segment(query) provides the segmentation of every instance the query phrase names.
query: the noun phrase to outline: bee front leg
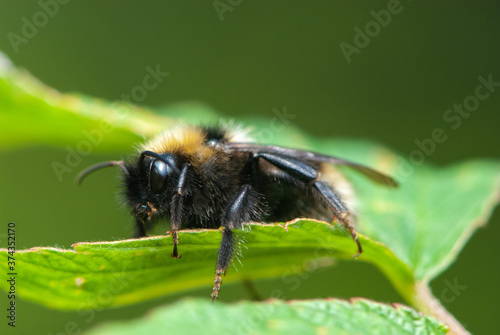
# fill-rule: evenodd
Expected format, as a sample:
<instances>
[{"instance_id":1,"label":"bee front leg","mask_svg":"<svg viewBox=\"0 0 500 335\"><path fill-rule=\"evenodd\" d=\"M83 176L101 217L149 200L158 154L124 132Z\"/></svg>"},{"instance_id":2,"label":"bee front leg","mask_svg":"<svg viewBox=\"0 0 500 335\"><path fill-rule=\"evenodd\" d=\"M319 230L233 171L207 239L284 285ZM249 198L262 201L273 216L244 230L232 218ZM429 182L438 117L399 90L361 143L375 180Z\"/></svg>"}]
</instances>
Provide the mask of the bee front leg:
<instances>
[{"instance_id":1,"label":"bee front leg","mask_svg":"<svg viewBox=\"0 0 500 335\"><path fill-rule=\"evenodd\" d=\"M138 238L145 237L147 233L147 229L146 225L143 221L138 218L136 218L135 221L136 225L136 229L134 234L133 236L134 238Z\"/></svg>"},{"instance_id":2,"label":"bee front leg","mask_svg":"<svg viewBox=\"0 0 500 335\"><path fill-rule=\"evenodd\" d=\"M258 221L262 213L261 195L253 189L249 184L243 185L230 202L222 218L222 241L218 253L213 291L211 295L212 301L217 300L219 294L223 276L231 264L234 255L236 242L232 229L237 229L242 228L244 222Z\"/></svg>"},{"instance_id":3,"label":"bee front leg","mask_svg":"<svg viewBox=\"0 0 500 335\"><path fill-rule=\"evenodd\" d=\"M171 257L175 258L179 258L183 255L179 255L177 246L178 244L178 231L181 225L184 213L184 201L186 196L191 192L190 189L191 185L189 182L193 180L189 176L191 164L185 164L182 169L174 196L173 196L171 204L171 227L173 242L173 251Z\"/></svg>"},{"instance_id":4,"label":"bee front leg","mask_svg":"<svg viewBox=\"0 0 500 335\"><path fill-rule=\"evenodd\" d=\"M180 227L182 219L180 218L182 217L183 199L181 195L175 194L172 200L171 226L171 230L173 242L173 250L171 256L173 258L179 258L182 256L178 254L178 231Z\"/></svg>"}]
</instances>

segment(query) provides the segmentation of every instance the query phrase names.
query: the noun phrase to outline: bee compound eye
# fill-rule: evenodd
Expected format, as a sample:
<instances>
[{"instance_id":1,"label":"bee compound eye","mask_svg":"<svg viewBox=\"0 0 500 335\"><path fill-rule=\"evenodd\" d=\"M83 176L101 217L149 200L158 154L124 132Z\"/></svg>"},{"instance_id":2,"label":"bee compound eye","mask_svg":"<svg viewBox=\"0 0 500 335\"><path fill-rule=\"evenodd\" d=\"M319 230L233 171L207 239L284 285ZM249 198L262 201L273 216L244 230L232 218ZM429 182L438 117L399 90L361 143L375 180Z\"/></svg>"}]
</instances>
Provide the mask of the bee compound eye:
<instances>
[{"instance_id":1,"label":"bee compound eye","mask_svg":"<svg viewBox=\"0 0 500 335\"><path fill-rule=\"evenodd\" d=\"M169 167L162 160L156 159L152 161L150 168L150 173L149 177L150 187L151 191L155 194L159 194L165 191L166 187L166 183L167 177L169 173Z\"/></svg>"}]
</instances>

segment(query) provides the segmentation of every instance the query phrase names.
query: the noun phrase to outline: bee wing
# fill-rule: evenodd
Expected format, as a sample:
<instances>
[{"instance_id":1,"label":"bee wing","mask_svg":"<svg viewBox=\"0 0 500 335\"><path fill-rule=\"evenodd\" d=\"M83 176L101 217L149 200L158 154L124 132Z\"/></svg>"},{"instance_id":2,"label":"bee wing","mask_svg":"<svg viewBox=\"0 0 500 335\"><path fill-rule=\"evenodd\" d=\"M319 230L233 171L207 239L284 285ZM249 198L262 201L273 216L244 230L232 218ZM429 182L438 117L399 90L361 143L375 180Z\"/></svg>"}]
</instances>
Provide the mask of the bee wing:
<instances>
[{"instance_id":1,"label":"bee wing","mask_svg":"<svg viewBox=\"0 0 500 335\"><path fill-rule=\"evenodd\" d=\"M375 182L384 185L392 187L397 187L398 185L394 179L388 176L366 166L362 165L336 157L315 152L270 145L263 145L251 143L226 143L226 149L230 151L241 152L264 153L272 153L301 159L312 162L328 163L338 165L343 165L351 168L363 174Z\"/></svg>"}]
</instances>

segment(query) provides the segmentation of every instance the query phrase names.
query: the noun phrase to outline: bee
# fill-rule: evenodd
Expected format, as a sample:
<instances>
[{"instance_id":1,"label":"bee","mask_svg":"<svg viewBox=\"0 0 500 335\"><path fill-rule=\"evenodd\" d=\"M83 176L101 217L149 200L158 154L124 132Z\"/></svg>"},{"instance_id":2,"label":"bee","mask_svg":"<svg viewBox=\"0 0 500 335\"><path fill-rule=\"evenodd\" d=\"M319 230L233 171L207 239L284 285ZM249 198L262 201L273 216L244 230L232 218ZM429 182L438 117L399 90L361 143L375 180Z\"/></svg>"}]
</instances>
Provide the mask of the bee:
<instances>
[{"instance_id":1,"label":"bee","mask_svg":"<svg viewBox=\"0 0 500 335\"><path fill-rule=\"evenodd\" d=\"M212 300L218 299L223 276L231 264L237 243L232 230L241 229L246 222L284 222L299 217L313 218L326 221L333 219L343 224L350 233L357 246L357 256L362 253L362 246L355 232L353 215L348 204L352 199L352 187L334 165L344 165L364 174L375 182L394 187L398 184L391 178L370 168L349 161L319 153L277 146L254 143L244 128L221 124L214 126L179 126L163 133L140 147L139 152L132 160L103 162L83 170L76 178L80 183L89 173L105 167L118 166L123 170L123 196L136 222L136 237L145 237L152 223L165 219L170 221L173 244L172 257L181 258L178 248L179 240L178 231L182 228L198 229L205 228L221 228L222 238L216 262L214 284L211 296Z\"/></svg>"}]
</instances>

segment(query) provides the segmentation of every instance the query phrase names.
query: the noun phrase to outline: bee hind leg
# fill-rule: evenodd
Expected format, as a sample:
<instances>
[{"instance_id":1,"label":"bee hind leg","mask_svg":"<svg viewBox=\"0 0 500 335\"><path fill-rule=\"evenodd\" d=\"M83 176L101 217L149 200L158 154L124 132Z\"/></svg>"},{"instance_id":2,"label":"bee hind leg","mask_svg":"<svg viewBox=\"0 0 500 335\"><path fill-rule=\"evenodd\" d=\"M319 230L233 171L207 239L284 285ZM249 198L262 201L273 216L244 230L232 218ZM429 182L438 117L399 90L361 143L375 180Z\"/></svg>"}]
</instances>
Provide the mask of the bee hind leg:
<instances>
[{"instance_id":1,"label":"bee hind leg","mask_svg":"<svg viewBox=\"0 0 500 335\"><path fill-rule=\"evenodd\" d=\"M358 256L363 252L362 247L352 223L352 217L349 211L339 196L334 191L334 190L322 182L318 180L319 175L318 168L310 164L306 161L285 155L269 153L256 153L255 157L263 159L270 163L290 176L304 183L309 186L310 185L320 198L321 198L327 203L329 208L333 211L334 217L344 225L349 231L353 239L357 243L358 252L354 257Z\"/></svg>"},{"instance_id":2,"label":"bee hind leg","mask_svg":"<svg viewBox=\"0 0 500 335\"><path fill-rule=\"evenodd\" d=\"M352 216L349 211L344 204L337 194L329 187L322 182L316 181L313 185L314 188L319 194L327 203L332 210L334 215L334 218L341 222L349 231L353 239L357 243L358 253L353 257L358 257L363 251L361 244L358 238L357 234L351 221Z\"/></svg>"}]
</instances>

